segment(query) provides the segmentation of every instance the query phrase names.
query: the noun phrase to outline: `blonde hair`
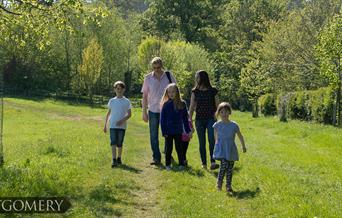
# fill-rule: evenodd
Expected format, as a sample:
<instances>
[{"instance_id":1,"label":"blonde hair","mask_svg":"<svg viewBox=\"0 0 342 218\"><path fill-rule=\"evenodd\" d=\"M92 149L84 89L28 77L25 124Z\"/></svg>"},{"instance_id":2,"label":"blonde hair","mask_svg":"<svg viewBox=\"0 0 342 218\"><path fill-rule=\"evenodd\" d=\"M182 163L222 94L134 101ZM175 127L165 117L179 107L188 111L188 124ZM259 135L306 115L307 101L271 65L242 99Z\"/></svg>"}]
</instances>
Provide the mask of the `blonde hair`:
<instances>
[{"instance_id":1,"label":"blonde hair","mask_svg":"<svg viewBox=\"0 0 342 218\"><path fill-rule=\"evenodd\" d=\"M224 109L228 111L229 115L232 113L232 109L230 104L227 102L223 102L218 105L216 113L215 114L217 118L219 114L222 109Z\"/></svg>"},{"instance_id":2,"label":"blonde hair","mask_svg":"<svg viewBox=\"0 0 342 218\"><path fill-rule=\"evenodd\" d=\"M154 57L151 62L151 65L156 64L160 64L158 65L163 66L163 62L161 58L159 57Z\"/></svg>"},{"instance_id":3,"label":"blonde hair","mask_svg":"<svg viewBox=\"0 0 342 218\"><path fill-rule=\"evenodd\" d=\"M174 104L176 109L180 110L184 109L185 105L185 103L182 99L180 95L180 91L178 87L175 83L170 83L165 89L164 94L160 103L161 109L165 103L170 99L168 95L168 90L171 88L175 88L176 92L175 100L174 98L173 100Z\"/></svg>"}]
</instances>

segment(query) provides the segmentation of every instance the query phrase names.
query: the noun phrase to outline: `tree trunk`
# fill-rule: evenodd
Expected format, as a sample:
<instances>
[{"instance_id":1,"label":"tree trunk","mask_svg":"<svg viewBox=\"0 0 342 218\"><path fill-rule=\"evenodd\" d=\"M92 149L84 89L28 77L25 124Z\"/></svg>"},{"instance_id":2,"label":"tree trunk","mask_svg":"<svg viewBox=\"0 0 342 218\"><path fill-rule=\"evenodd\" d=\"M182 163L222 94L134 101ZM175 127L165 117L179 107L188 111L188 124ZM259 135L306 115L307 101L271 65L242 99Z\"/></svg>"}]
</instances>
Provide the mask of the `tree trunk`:
<instances>
[{"instance_id":1,"label":"tree trunk","mask_svg":"<svg viewBox=\"0 0 342 218\"><path fill-rule=\"evenodd\" d=\"M257 118L258 116L258 101L259 100L255 99L253 100L252 113L253 118Z\"/></svg>"},{"instance_id":2,"label":"tree trunk","mask_svg":"<svg viewBox=\"0 0 342 218\"><path fill-rule=\"evenodd\" d=\"M340 71L339 76L339 82L337 92L336 104L337 106L337 118L338 116L337 125L340 126L341 124L341 91L342 75L340 74L342 74Z\"/></svg>"},{"instance_id":3,"label":"tree trunk","mask_svg":"<svg viewBox=\"0 0 342 218\"><path fill-rule=\"evenodd\" d=\"M333 117L332 124L333 125L335 126L336 124L337 110L337 103L338 105L337 98L338 94L336 93L339 91L335 90L335 102L333 108L333 115L332 119Z\"/></svg>"}]
</instances>

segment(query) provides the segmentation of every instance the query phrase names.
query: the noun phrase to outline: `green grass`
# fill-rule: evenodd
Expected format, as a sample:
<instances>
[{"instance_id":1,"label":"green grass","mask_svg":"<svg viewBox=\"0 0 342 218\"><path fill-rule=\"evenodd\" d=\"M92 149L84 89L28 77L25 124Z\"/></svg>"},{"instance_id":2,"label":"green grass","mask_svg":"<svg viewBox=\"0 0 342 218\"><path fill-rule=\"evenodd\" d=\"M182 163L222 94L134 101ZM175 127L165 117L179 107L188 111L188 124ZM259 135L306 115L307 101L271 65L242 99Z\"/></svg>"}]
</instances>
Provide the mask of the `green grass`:
<instances>
[{"instance_id":1,"label":"green grass","mask_svg":"<svg viewBox=\"0 0 342 218\"><path fill-rule=\"evenodd\" d=\"M149 144L148 127L141 119L141 111L135 108L126 133L123 161L127 166L111 170L111 157L108 134L102 132L106 108L93 108L82 105L72 105L61 101L45 100L36 101L10 98L5 98L4 141L5 164L0 170L0 197L9 196L66 196L70 198L73 207L64 215L72 217L217 217L342 217L342 158L342 130L334 127L296 121L281 124L276 117L253 119L249 113L234 112L232 118L238 122L246 140L248 150L247 154L240 153L240 161L235 164L233 180L233 187L236 192L235 197L229 197L223 192L216 191L215 186L217 172L204 171L200 167L198 144L196 137L191 141L188 154L190 169L183 171L174 170L170 172L150 166L151 153Z\"/></svg>"}]
</instances>

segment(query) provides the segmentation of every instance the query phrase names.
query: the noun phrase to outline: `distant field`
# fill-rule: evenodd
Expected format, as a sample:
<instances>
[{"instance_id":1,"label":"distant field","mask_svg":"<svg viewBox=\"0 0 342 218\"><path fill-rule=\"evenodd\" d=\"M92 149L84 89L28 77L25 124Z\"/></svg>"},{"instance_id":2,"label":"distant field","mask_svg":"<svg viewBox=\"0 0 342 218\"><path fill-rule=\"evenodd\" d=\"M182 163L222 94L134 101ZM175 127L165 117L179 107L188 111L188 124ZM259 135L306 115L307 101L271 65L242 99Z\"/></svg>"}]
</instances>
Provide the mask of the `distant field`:
<instances>
[{"instance_id":1,"label":"distant field","mask_svg":"<svg viewBox=\"0 0 342 218\"><path fill-rule=\"evenodd\" d=\"M82 105L73 105L60 101L46 100L36 101L10 98L6 98L4 109L4 142L5 164L0 170L0 197L9 196L66 196L71 199L72 207L65 215L73 217L241 217L342 217L342 129L317 124L295 121L280 123L276 117L253 119L249 113L233 112L232 119L238 122L245 137L248 150L246 154L240 153L240 161L236 163L233 179L233 187L236 192L235 196L229 197L223 192L216 191L215 187L217 171L205 171L201 169L197 137L192 138L188 154L190 167L184 171L175 170L168 172L163 169L150 166L151 154L149 145L148 126L141 119L141 109L134 109L126 134L123 157L124 167L111 169L111 157L108 134L102 132L106 108L93 108Z\"/></svg>"}]
</instances>

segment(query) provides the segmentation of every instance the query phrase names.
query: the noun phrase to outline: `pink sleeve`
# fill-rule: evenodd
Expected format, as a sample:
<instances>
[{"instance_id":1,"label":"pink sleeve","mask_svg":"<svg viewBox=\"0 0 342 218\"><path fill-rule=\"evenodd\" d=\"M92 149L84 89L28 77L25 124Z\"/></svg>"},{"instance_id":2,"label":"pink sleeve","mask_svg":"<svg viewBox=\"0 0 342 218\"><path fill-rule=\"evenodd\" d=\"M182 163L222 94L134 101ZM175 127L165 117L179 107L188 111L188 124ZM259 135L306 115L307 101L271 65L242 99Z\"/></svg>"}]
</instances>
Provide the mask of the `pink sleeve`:
<instances>
[{"instance_id":1,"label":"pink sleeve","mask_svg":"<svg viewBox=\"0 0 342 218\"><path fill-rule=\"evenodd\" d=\"M145 77L144 80L143 85L141 91L141 93L147 94L149 90L148 87L149 87L148 84L148 77Z\"/></svg>"}]
</instances>

